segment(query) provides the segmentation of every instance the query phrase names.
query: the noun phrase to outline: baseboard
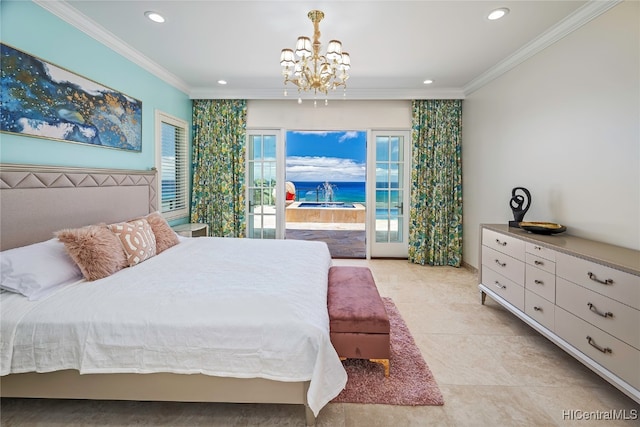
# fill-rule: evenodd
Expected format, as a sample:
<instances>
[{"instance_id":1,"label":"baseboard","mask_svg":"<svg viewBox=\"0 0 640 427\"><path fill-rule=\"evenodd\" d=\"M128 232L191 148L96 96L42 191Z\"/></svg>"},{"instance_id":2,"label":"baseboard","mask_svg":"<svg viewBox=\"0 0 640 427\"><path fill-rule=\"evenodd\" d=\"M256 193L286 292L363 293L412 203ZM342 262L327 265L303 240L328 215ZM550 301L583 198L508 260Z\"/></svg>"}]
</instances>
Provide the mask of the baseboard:
<instances>
[{"instance_id":1,"label":"baseboard","mask_svg":"<svg viewBox=\"0 0 640 427\"><path fill-rule=\"evenodd\" d=\"M475 267L471 265L464 261L462 261L461 266L461 267L466 269L474 273L474 274L478 274L479 270Z\"/></svg>"}]
</instances>

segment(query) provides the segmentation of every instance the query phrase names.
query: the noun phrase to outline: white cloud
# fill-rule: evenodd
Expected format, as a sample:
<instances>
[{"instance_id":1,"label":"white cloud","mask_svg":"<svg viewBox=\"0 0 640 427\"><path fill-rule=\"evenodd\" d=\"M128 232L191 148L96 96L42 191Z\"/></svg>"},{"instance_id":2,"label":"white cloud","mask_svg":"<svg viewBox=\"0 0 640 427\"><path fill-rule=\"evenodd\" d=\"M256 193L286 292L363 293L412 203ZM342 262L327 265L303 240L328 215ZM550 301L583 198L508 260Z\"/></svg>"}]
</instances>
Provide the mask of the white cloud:
<instances>
[{"instance_id":1,"label":"white cloud","mask_svg":"<svg viewBox=\"0 0 640 427\"><path fill-rule=\"evenodd\" d=\"M349 181L365 181L366 168L364 163L358 163L352 159L348 159L331 157L307 156L289 156L286 162L286 176L287 180L296 181L328 181L332 182Z\"/></svg>"},{"instance_id":2,"label":"white cloud","mask_svg":"<svg viewBox=\"0 0 640 427\"><path fill-rule=\"evenodd\" d=\"M324 137L330 135L339 134L343 134L339 137L338 142L341 143L347 140L357 138L359 133L358 131L292 131L292 133L303 135L316 135Z\"/></svg>"},{"instance_id":3,"label":"white cloud","mask_svg":"<svg viewBox=\"0 0 640 427\"><path fill-rule=\"evenodd\" d=\"M347 140L357 138L358 136L358 132L356 131L347 131L349 132L345 132L339 139L338 142L341 143Z\"/></svg>"},{"instance_id":4,"label":"white cloud","mask_svg":"<svg viewBox=\"0 0 640 427\"><path fill-rule=\"evenodd\" d=\"M308 135L312 134L313 135L326 136L331 132L325 131L292 131L292 133L297 134L304 135Z\"/></svg>"}]
</instances>

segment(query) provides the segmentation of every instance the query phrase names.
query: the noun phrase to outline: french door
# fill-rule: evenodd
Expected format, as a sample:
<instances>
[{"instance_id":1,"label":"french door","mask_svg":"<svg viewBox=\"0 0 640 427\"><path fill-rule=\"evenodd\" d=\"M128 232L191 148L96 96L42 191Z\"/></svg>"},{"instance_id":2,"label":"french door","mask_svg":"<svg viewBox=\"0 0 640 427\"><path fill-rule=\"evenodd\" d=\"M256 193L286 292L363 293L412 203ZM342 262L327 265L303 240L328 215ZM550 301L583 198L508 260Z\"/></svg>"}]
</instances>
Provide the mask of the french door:
<instances>
[{"instance_id":1,"label":"french door","mask_svg":"<svg viewBox=\"0 0 640 427\"><path fill-rule=\"evenodd\" d=\"M368 201L368 229L369 253L371 257L408 258L408 227L410 179L410 131L372 131L368 146Z\"/></svg>"},{"instance_id":2,"label":"french door","mask_svg":"<svg viewBox=\"0 0 640 427\"><path fill-rule=\"evenodd\" d=\"M367 239L369 257L380 257L408 258L408 231L410 164L410 131L371 131L367 148ZM284 238L285 228L285 149L284 132L280 130L248 130L246 181L247 195L247 237L252 238Z\"/></svg>"},{"instance_id":3,"label":"french door","mask_svg":"<svg viewBox=\"0 0 640 427\"><path fill-rule=\"evenodd\" d=\"M247 205L246 209L247 215L247 234L248 238L269 239L284 238L284 199L285 195L284 174L284 143L281 130L247 130L247 164L246 171Z\"/></svg>"}]
</instances>

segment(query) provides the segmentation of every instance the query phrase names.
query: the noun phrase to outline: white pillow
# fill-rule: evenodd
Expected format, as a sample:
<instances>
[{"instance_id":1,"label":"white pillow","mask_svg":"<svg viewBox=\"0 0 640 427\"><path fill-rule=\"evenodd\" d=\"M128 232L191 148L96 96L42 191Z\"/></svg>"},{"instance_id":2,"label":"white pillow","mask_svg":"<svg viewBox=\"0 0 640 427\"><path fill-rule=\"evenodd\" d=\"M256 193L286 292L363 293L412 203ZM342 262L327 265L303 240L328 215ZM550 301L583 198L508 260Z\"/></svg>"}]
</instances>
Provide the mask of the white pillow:
<instances>
[{"instance_id":1,"label":"white pillow","mask_svg":"<svg viewBox=\"0 0 640 427\"><path fill-rule=\"evenodd\" d=\"M81 271L67 253L63 243L56 238L42 242L0 252L0 288L22 294L32 301L40 298L59 286L68 284L83 277Z\"/></svg>"}]
</instances>

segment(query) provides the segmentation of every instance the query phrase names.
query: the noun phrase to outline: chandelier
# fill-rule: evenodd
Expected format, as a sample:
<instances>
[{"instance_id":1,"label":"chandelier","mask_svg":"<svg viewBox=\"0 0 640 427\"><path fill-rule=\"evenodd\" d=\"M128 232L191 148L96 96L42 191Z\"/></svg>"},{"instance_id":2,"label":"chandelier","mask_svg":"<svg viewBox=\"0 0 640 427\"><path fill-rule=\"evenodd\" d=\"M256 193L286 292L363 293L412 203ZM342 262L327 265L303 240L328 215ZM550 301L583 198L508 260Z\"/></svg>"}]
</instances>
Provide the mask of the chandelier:
<instances>
[{"instance_id":1,"label":"chandelier","mask_svg":"<svg viewBox=\"0 0 640 427\"><path fill-rule=\"evenodd\" d=\"M298 87L298 92L306 91L313 91L315 96L320 92L328 96L328 92L342 86L344 90L344 96L346 96L346 81L349 77L348 72L350 68L350 57L348 53L342 51L342 43L337 40L329 41L325 55L321 55L320 50L321 49L319 23L324 17L324 12L317 10L311 10L307 16L313 22L314 28L313 42L307 37L301 36L297 39L294 57L294 49L282 49L280 63L283 68L282 73L284 77L285 90L283 95L287 96L286 84L290 82ZM298 103L303 101L299 96ZM324 105L328 103L327 98Z\"/></svg>"}]
</instances>

